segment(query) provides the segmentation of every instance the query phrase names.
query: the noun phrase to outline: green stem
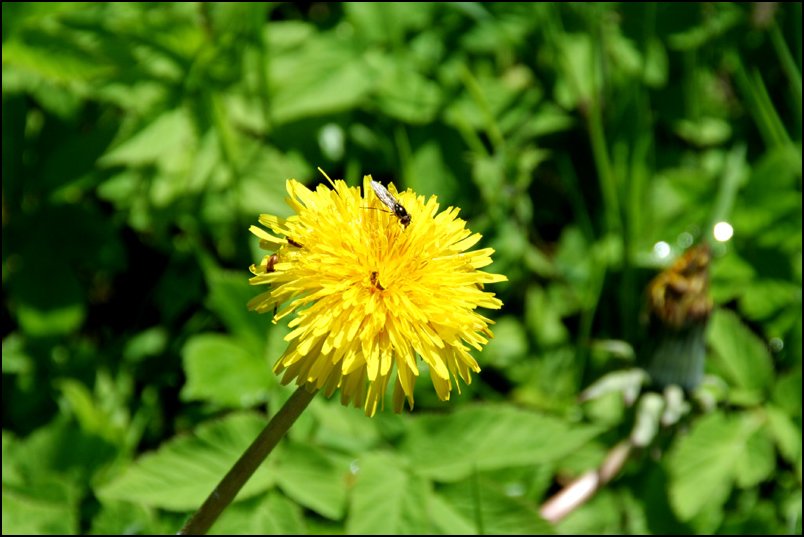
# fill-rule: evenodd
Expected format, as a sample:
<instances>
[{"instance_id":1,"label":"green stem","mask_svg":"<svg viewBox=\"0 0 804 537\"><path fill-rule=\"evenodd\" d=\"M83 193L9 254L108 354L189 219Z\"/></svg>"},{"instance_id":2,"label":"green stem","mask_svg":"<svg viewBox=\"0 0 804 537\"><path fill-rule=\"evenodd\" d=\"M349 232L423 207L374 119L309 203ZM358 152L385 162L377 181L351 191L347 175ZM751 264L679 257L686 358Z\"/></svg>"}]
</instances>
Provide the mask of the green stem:
<instances>
[{"instance_id":1,"label":"green stem","mask_svg":"<svg viewBox=\"0 0 804 537\"><path fill-rule=\"evenodd\" d=\"M229 505L246 482L270 453L313 398L317 391L310 391L303 386L298 388L224 477L199 509L177 534L182 535L203 535L208 531L225 508Z\"/></svg>"},{"instance_id":2,"label":"green stem","mask_svg":"<svg viewBox=\"0 0 804 537\"><path fill-rule=\"evenodd\" d=\"M622 232L621 218L618 195L618 188L609 157L601 110L597 101L590 104L588 115L588 127L595 165L597 170L604 204L604 215L606 222L606 231L619 236Z\"/></svg>"},{"instance_id":3,"label":"green stem","mask_svg":"<svg viewBox=\"0 0 804 537\"><path fill-rule=\"evenodd\" d=\"M794 93L794 104L797 105L797 113L801 116L802 86L802 78L794 59L785 41L781 31L778 25L778 21L774 20L774 22L770 29L770 36L772 44L779 58L780 64L789 82Z\"/></svg>"}]
</instances>

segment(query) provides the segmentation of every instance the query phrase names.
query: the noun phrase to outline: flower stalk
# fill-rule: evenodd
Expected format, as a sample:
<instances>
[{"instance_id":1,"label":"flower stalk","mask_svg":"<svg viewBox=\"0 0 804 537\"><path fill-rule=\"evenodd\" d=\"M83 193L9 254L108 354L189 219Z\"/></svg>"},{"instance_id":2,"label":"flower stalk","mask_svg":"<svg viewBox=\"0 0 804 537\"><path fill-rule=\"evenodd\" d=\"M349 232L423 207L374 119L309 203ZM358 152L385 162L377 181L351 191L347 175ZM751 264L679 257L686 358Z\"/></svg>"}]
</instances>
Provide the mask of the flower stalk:
<instances>
[{"instance_id":1,"label":"flower stalk","mask_svg":"<svg viewBox=\"0 0 804 537\"><path fill-rule=\"evenodd\" d=\"M216 487L198 510L179 531L178 535L205 535L222 512L233 500L242 487L271 452L314 397L316 391L303 386L297 389L233 466Z\"/></svg>"}]
</instances>

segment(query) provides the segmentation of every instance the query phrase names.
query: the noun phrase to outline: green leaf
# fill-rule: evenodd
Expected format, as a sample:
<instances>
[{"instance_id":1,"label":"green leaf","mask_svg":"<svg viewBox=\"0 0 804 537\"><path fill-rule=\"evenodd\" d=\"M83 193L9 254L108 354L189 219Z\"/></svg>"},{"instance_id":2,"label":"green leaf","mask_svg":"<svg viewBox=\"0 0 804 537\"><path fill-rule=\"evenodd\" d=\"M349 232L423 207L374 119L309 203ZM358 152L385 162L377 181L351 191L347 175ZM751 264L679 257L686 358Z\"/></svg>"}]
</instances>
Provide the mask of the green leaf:
<instances>
[{"instance_id":1,"label":"green leaf","mask_svg":"<svg viewBox=\"0 0 804 537\"><path fill-rule=\"evenodd\" d=\"M226 509L212 527L209 533L213 535L279 535L308 534L300 507L276 491L270 491L266 494L234 504Z\"/></svg>"},{"instance_id":2,"label":"green leaf","mask_svg":"<svg viewBox=\"0 0 804 537\"><path fill-rule=\"evenodd\" d=\"M5 374L18 374L23 375L30 374L34 369L34 358L26 352L25 345L25 340L21 334L17 332L13 332L2 339L2 372Z\"/></svg>"},{"instance_id":3,"label":"green leaf","mask_svg":"<svg viewBox=\"0 0 804 537\"><path fill-rule=\"evenodd\" d=\"M788 307L794 305L801 310L801 287L789 281L776 279L772 280L765 279L751 282L745 287L740 300L740 310L748 319L757 320L767 319Z\"/></svg>"},{"instance_id":4,"label":"green leaf","mask_svg":"<svg viewBox=\"0 0 804 537\"><path fill-rule=\"evenodd\" d=\"M350 497L349 515L346 529L348 534L398 534L402 533L421 534L432 533L432 528L428 520L430 488L426 481L409 473L403 460L391 454L381 453L373 453L359 458L355 480Z\"/></svg>"},{"instance_id":5,"label":"green leaf","mask_svg":"<svg viewBox=\"0 0 804 537\"><path fill-rule=\"evenodd\" d=\"M123 358L131 363L139 362L149 357L157 356L165 352L168 341L168 333L164 326L155 326L142 331L127 340L123 353Z\"/></svg>"},{"instance_id":6,"label":"green leaf","mask_svg":"<svg viewBox=\"0 0 804 537\"><path fill-rule=\"evenodd\" d=\"M312 401L307 412L315 418L316 426L316 434L315 439L317 444L343 452L350 453L360 453L377 444L380 439L377 424L372 420L367 420L362 410L352 408L337 404L331 404L321 399Z\"/></svg>"},{"instance_id":7,"label":"green leaf","mask_svg":"<svg viewBox=\"0 0 804 537\"><path fill-rule=\"evenodd\" d=\"M473 517L468 516L451 503L441 495L437 493L431 493L428 499L431 519L434 525L441 534L454 535L472 535L477 533L477 525Z\"/></svg>"},{"instance_id":8,"label":"green leaf","mask_svg":"<svg viewBox=\"0 0 804 537\"><path fill-rule=\"evenodd\" d=\"M135 535L172 533L177 528L167 527L164 523L160 524L153 509L134 503L127 502L107 501L102 504L100 511L92 518L92 525L90 533L96 535Z\"/></svg>"},{"instance_id":9,"label":"green leaf","mask_svg":"<svg viewBox=\"0 0 804 537\"><path fill-rule=\"evenodd\" d=\"M116 145L99 160L99 164L106 166L140 166L154 163L167 158L175 159L179 155L187 153L187 146L194 141L194 137L190 118L185 110L179 107L158 116L133 135Z\"/></svg>"},{"instance_id":10,"label":"green leaf","mask_svg":"<svg viewBox=\"0 0 804 537\"><path fill-rule=\"evenodd\" d=\"M798 368L779 377L773 389L773 402L786 412L790 416L801 418L802 414L802 376L800 364Z\"/></svg>"},{"instance_id":11,"label":"green leaf","mask_svg":"<svg viewBox=\"0 0 804 537\"><path fill-rule=\"evenodd\" d=\"M484 362L501 369L508 367L523 358L527 352L527 337L520 320L512 316L505 316L497 320L493 329L495 337L490 340L483 353L482 358Z\"/></svg>"},{"instance_id":12,"label":"green leaf","mask_svg":"<svg viewBox=\"0 0 804 537\"><path fill-rule=\"evenodd\" d=\"M587 502L583 504L556 525L556 533L563 535L582 535L596 533L607 534L622 533L621 520L626 514L621 511L623 507L622 502L611 489L605 488L596 494Z\"/></svg>"},{"instance_id":13,"label":"green leaf","mask_svg":"<svg viewBox=\"0 0 804 537\"><path fill-rule=\"evenodd\" d=\"M426 3L413 5L403 2L372 3L368 2L345 2L343 6L347 21L355 27L363 39L385 43L401 43L406 32L426 29L435 10L435 6Z\"/></svg>"},{"instance_id":14,"label":"green leaf","mask_svg":"<svg viewBox=\"0 0 804 537\"><path fill-rule=\"evenodd\" d=\"M113 430L110 426L109 420L104 410L94 399L92 392L81 382L73 379L59 379L56 384L62 396L80 424L83 430L112 440L114 436Z\"/></svg>"},{"instance_id":15,"label":"green leaf","mask_svg":"<svg viewBox=\"0 0 804 537\"><path fill-rule=\"evenodd\" d=\"M337 38L331 34L317 34L305 41L299 49L290 50L271 59L269 66L270 85L273 89L272 118L278 125L307 117L319 116L348 110L359 105L374 86L375 79L355 48L348 42Z\"/></svg>"},{"instance_id":16,"label":"green leaf","mask_svg":"<svg viewBox=\"0 0 804 537\"><path fill-rule=\"evenodd\" d=\"M11 439L5 453L12 465L11 475L18 474L21 482L36 485L47 481L54 476L69 476L72 481L85 483L91 479L95 472L106 466L115 454L114 446L96 435L89 434L78 427L72 418L64 414L57 416L54 420L36 429L23 440ZM63 448L70 445L70 449Z\"/></svg>"},{"instance_id":17,"label":"green leaf","mask_svg":"<svg viewBox=\"0 0 804 537\"><path fill-rule=\"evenodd\" d=\"M757 430L746 439L743 451L736 467L736 482L739 487L746 488L753 487L770 478L776 468L776 457L772 437L768 427L759 427L755 424L762 419L756 416L744 415L742 419L744 428L749 429L753 427Z\"/></svg>"},{"instance_id":18,"label":"green leaf","mask_svg":"<svg viewBox=\"0 0 804 537\"><path fill-rule=\"evenodd\" d=\"M544 291L542 287L532 284L527 291L525 299L525 319L531 333L541 347L550 347L557 346L565 342L569 335L566 327L563 323L558 305L553 303L554 298Z\"/></svg>"},{"instance_id":19,"label":"green leaf","mask_svg":"<svg viewBox=\"0 0 804 537\"><path fill-rule=\"evenodd\" d=\"M271 388L276 386L276 380L271 371L271 366L261 354L256 354L229 336L217 334L202 334L190 337L182 351L184 369L188 379L181 392L181 399L186 400L203 400L229 407L248 407L266 401Z\"/></svg>"},{"instance_id":20,"label":"green leaf","mask_svg":"<svg viewBox=\"0 0 804 537\"><path fill-rule=\"evenodd\" d=\"M414 419L408 434L399 451L416 463L414 469L417 474L441 481L455 481L465 478L477 470L486 470L549 462L565 456L586 443L601 431L596 427L570 423L554 418L505 406L490 405L461 408L449 416L422 416Z\"/></svg>"},{"instance_id":21,"label":"green leaf","mask_svg":"<svg viewBox=\"0 0 804 537\"><path fill-rule=\"evenodd\" d=\"M381 82L377 89L377 105L385 115L411 124L426 124L432 122L437 113L443 99L442 92L439 85L413 70L413 66L395 63L382 59L386 65L393 66L383 70L380 76Z\"/></svg>"},{"instance_id":22,"label":"green leaf","mask_svg":"<svg viewBox=\"0 0 804 537\"><path fill-rule=\"evenodd\" d=\"M439 201L443 203L447 200L454 199L461 189L454 172L445 159L449 149L443 146L448 142L444 140L427 140L415 148L405 168L405 185L417 192L431 192L439 195Z\"/></svg>"},{"instance_id":23,"label":"green leaf","mask_svg":"<svg viewBox=\"0 0 804 537\"><path fill-rule=\"evenodd\" d=\"M568 109L580 105L586 105L597 100L597 89L600 85L600 71L597 60L596 47L590 35L581 33L565 33L557 43L559 54L558 62L562 68L562 77L558 79L558 86L556 90L556 98L559 103Z\"/></svg>"},{"instance_id":24,"label":"green leaf","mask_svg":"<svg viewBox=\"0 0 804 537\"><path fill-rule=\"evenodd\" d=\"M303 180L311 175L312 169L301 157L293 152L281 151L273 147L260 145L250 152L243 166L238 192L241 211L255 221L259 214L271 214L284 217L289 215L291 210L284 200L287 195L286 186L286 180L293 178Z\"/></svg>"},{"instance_id":25,"label":"green leaf","mask_svg":"<svg viewBox=\"0 0 804 537\"><path fill-rule=\"evenodd\" d=\"M335 520L342 518L346 503L346 492L344 480L349 468L334 463L319 448L303 444L288 442L277 455L276 460L275 476L278 486L293 500L323 516Z\"/></svg>"},{"instance_id":26,"label":"green leaf","mask_svg":"<svg viewBox=\"0 0 804 537\"><path fill-rule=\"evenodd\" d=\"M268 286L260 287L251 286L248 281L251 274L247 271L247 267L240 271L224 270L211 264L205 267L205 279L209 288L209 293L206 303L209 308L216 313L232 335L236 337L242 347L261 359L265 351L266 339L269 327L273 327L269 315L263 315L248 310L247 305L248 301L261 292L268 290Z\"/></svg>"},{"instance_id":27,"label":"green leaf","mask_svg":"<svg viewBox=\"0 0 804 537\"><path fill-rule=\"evenodd\" d=\"M653 37L648 40L645 53L644 64L644 79L646 84L651 87L656 88L662 87L667 83L668 73L668 59L667 52L662 42L657 38Z\"/></svg>"},{"instance_id":28,"label":"green leaf","mask_svg":"<svg viewBox=\"0 0 804 537\"><path fill-rule=\"evenodd\" d=\"M775 442L783 458L789 463L794 464L800 460L802 453L802 432L800 427L786 414L777 406L770 404L764 408L767 414L769 431Z\"/></svg>"},{"instance_id":29,"label":"green leaf","mask_svg":"<svg viewBox=\"0 0 804 537\"><path fill-rule=\"evenodd\" d=\"M676 133L685 141L699 147L717 146L726 142L732 135L730 123L719 118L709 117L701 117L694 121L690 119L683 119L678 121L675 127Z\"/></svg>"},{"instance_id":30,"label":"green leaf","mask_svg":"<svg viewBox=\"0 0 804 537\"><path fill-rule=\"evenodd\" d=\"M9 485L2 483L2 531L3 535L14 534L45 534L64 535L78 533L78 502L80 495L78 488L66 478L53 475L32 485Z\"/></svg>"},{"instance_id":31,"label":"green leaf","mask_svg":"<svg viewBox=\"0 0 804 537\"><path fill-rule=\"evenodd\" d=\"M727 310L719 309L714 312L710 321L708 333L708 342L720 359L720 363L729 377L736 386L751 390L768 390L773 374L773 365L767 348L763 342L740 321L736 314Z\"/></svg>"},{"instance_id":32,"label":"green leaf","mask_svg":"<svg viewBox=\"0 0 804 537\"><path fill-rule=\"evenodd\" d=\"M196 510L265 426L267 422L265 417L249 413L230 415L222 419L201 425L192 436L177 437L163 444L156 452L148 453L109 481L97 487L96 492L102 500L122 500L170 510ZM274 486L274 464L270 457L257 470L238 495L235 501L253 496Z\"/></svg>"},{"instance_id":33,"label":"green leaf","mask_svg":"<svg viewBox=\"0 0 804 537\"><path fill-rule=\"evenodd\" d=\"M437 495L441 497L445 503L451 507L450 511L462 519L460 523L456 524L457 528L471 527L470 534L498 535L503 534L554 534L552 527L539 516L537 506L521 497L513 490L508 490L495 480L481 475L456 483L444 486L439 489ZM457 533L452 529L447 529L444 533Z\"/></svg>"},{"instance_id":34,"label":"green leaf","mask_svg":"<svg viewBox=\"0 0 804 537\"><path fill-rule=\"evenodd\" d=\"M758 477L746 469L746 465L764 458L764 447L751 440L759 428L759 422L752 416L729 417L720 413L713 413L697 421L688 436L679 439L667 457L667 466L670 476L670 499L674 510L681 520L688 521L706 511L722 507L731 491L735 478L739 477L745 483Z\"/></svg>"}]
</instances>

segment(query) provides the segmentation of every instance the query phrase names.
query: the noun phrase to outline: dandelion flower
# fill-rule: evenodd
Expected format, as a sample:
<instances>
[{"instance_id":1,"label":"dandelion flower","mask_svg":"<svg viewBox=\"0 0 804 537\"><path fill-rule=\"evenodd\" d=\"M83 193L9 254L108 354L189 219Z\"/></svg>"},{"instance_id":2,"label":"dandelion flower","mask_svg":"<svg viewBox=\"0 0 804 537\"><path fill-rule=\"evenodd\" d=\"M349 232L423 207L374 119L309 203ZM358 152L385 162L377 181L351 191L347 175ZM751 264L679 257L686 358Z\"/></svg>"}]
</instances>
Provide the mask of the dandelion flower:
<instances>
[{"instance_id":1,"label":"dandelion flower","mask_svg":"<svg viewBox=\"0 0 804 537\"><path fill-rule=\"evenodd\" d=\"M362 189L328 179L333 189L322 184L312 191L294 179L287 180L288 203L296 213L286 219L262 214L258 221L272 232L251 225L263 249L270 251L258 265L251 265L251 285L270 285L270 289L248 302L249 309L259 312L274 312L274 323L295 311L286 339L290 344L273 369L283 374L282 382L324 390L328 397L339 387L342 402L363 408L371 416L383 400L390 379L395 375L394 408L398 413L406 402L413 409L414 384L421 371L417 356L426 364L434 389L441 400L449 399L453 379L459 392L458 377L468 384L480 369L469 348L480 350L493 335L487 326L494 322L476 312L478 307L500 309L502 302L484 289L484 285L508 280L505 276L479 271L491 263L492 248L469 251L482 236L467 229L458 215L459 209L450 207L440 213L435 195L426 200L409 190L399 194L392 184L387 190L409 214L409 221L390 211L371 187L371 176L365 176Z\"/></svg>"}]
</instances>

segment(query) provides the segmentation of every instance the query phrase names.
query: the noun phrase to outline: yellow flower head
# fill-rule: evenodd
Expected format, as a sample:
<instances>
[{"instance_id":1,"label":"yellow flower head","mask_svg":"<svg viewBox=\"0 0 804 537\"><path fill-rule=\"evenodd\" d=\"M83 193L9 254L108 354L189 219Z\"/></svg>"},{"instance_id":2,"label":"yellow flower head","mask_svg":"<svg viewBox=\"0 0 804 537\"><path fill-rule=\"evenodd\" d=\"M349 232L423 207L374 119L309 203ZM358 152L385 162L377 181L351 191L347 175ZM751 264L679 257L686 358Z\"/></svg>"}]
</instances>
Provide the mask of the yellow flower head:
<instances>
[{"instance_id":1,"label":"yellow flower head","mask_svg":"<svg viewBox=\"0 0 804 537\"><path fill-rule=\"evenodd\" d=\"M278 304L289 303L274 316L274 322L295 311L298 315L290 321L289 346L273 368L278 373L284 371L282 383L295 382L313 389L323 389L328 396L340 387L342 403L363 406L367 415L373 415L384 396L390 377L395 374L394 408L398 413L406 400L412 409L414 384L420 372L417 355L429 366L430 377L439 399L448 400L453 379L471 383L471 371L479 372L479 366L469 352L469 345L479 351L492 334L488 327L493 322L476 312L477 307L500 309L501 301L483 290L484 284L508 280L505 276L477 270L491 263L492 248L468 251L482 236L471 233L457 216L459 209L450 207L441 213L435 195L426 200L409 190L398 194L392 184L387 189L404 210L394 214L371 187L371 176L365 176L362 189L348 187L343 180L330 181L335 190L320 184L314 192L293 179L287 181L288 203L297 213L286 219L261 214L259 222L274 234L252 225L250 229L260 240L260 247L276 253L265 256L259 265L251 265L251 285L269 284L272 288L249 301L248 308L260 312L276 311ZM399 217L407 213L411 220Z\"/></svg>"}]
</instances>

